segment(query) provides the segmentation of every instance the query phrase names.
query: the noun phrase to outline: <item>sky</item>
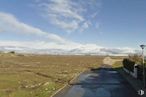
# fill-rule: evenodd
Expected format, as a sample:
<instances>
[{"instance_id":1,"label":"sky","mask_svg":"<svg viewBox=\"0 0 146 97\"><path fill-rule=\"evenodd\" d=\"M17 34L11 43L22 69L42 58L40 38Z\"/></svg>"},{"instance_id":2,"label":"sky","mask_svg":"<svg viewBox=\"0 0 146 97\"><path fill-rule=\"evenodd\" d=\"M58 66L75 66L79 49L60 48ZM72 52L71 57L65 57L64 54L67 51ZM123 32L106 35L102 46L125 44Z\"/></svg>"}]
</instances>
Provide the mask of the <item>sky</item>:
<instances>
[{"instance_id":1,"label":"sky","mask_svg":"<svg viewBox=\"0 0 146 97\"><path fill-rule=\"evenodd\" d=\"M146 5L145 7L146 1L144 0L0 0L0 50L14 50L24 52L34 52L53 53L68 54L66 53L75 54L124 54L135 53L140 52L139 44L144 44L146 41L145 35L146 37Z\"/></svg>"}]
</instances>

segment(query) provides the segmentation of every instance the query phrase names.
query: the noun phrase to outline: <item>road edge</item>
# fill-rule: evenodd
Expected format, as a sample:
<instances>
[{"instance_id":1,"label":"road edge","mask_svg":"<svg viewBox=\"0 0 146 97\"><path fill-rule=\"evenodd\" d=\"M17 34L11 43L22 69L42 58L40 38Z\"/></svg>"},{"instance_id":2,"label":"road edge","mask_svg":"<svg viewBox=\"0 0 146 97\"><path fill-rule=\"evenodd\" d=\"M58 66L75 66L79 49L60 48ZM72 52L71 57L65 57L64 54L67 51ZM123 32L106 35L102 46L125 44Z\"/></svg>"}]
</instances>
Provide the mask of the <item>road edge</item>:
<instances>
[{"instance_id":1,"label":"road edge","mask_svg":"<svg viewBox=\"0 0 146 97\"><path fill-rule=\"evenodd\" d=\"M75 82L82 73L89 71L90 70L85 70L77 74L67 83L62 87L59 89L49 97L57 97L57 95L58 95L71 87L70 84L71 83Z\"/></svg>"}]
</instances>

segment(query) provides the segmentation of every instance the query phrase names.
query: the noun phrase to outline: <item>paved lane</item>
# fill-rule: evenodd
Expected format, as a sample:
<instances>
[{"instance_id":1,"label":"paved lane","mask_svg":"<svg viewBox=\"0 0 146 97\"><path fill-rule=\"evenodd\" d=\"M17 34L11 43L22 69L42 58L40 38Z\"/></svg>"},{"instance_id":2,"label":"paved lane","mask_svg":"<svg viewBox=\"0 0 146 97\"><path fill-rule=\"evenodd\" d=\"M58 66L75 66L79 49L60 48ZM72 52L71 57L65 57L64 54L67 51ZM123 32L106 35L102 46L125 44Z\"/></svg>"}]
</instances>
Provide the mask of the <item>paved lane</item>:
<instances>
[{"instance_id":1,"label":"paved lane","mask_svg":"<svg viewBox=\"0 0 146 97\"><path fill-rule=\"evenodd\" d=\"M71 83L71 87L63 92L64 93L58 93L60 94L54 97L140 97L137 94L137 93L121 75L117 72L112 69L108 68L101 68L101 69L88 72L85 73L80 75L80 77L75 81L77 82Z\"/></svg>"}]
</instances>

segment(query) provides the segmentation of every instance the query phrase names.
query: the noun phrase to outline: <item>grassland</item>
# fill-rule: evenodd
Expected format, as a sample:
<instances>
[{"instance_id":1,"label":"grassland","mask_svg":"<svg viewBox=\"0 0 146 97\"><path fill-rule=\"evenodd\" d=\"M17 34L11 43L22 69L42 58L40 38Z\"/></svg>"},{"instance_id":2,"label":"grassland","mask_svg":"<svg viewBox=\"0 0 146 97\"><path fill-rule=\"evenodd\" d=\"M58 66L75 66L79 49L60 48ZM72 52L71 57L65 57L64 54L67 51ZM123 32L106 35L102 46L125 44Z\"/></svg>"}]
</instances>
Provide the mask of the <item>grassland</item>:
<instances>
[{"instance_id":1,"label":"grassland","mask_svg":"<svg viewBox=\"0 0 146 97\"><path fill-rule=\"evenodd\" d=\"M13 54L0 54L0 97L48 97L53 94L53 93L64 85L74 77L74 76L83 71L92 68L98 68L102 63L102 61L104 57L98 56L65 56L42 55L31 55Z\"/></svg>"}]
</instances>

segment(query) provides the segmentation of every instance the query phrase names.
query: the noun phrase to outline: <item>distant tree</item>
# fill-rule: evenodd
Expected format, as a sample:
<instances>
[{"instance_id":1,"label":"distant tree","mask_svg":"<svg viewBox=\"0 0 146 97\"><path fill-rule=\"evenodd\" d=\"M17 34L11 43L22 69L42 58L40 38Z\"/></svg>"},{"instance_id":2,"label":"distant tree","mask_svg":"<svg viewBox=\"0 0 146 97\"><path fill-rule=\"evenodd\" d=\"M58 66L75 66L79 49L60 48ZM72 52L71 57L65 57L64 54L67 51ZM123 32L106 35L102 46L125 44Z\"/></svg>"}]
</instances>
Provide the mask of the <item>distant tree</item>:
<instances>
[{"instance_id":1,"label":"distant tree","mask_svg":"<svg viewBox=\"0 0 146 97\"><path fill-rule=\"evenodd\" d=\"M8 53L12 54L15 54L15 51L11 51Z\"/></svg>"},{"instance_id":2,"label":"distant tree","mask_svg":"<svg viewBox=\"0 0 146 97\"><path fill-rule=\"evenodd\" d=\"M131 55L129 55L129 59L132 61L133 61L137 64L141 64L142 63L142 59L141 55L135 54Z\"/></svg>"}]
</instances>

